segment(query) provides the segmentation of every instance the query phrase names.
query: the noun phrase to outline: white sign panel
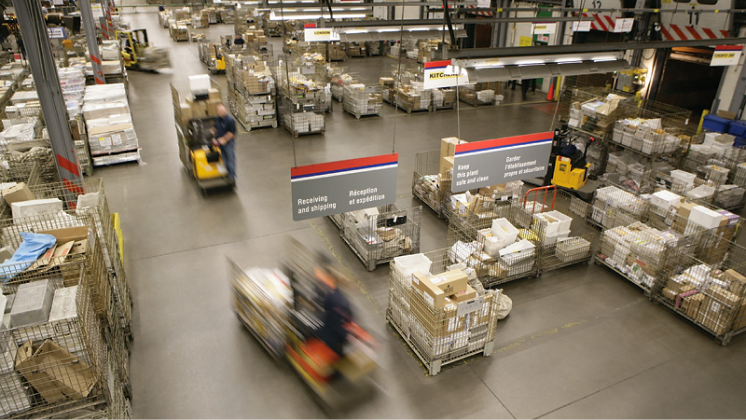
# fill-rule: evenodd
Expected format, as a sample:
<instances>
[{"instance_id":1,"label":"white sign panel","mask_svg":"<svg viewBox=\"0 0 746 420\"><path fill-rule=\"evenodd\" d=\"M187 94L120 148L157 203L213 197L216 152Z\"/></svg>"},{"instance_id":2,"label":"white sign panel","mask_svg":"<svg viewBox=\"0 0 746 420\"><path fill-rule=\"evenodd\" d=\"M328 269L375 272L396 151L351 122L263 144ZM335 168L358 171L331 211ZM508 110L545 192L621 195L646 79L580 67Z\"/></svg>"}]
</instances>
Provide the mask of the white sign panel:
<instances>
[{"instance_id":1,"label":"white sign panel","mask_svg":"<svg viewBox=\"0 0 746 420\"><path fill-rule=\"evenodd\" d=\"M554 34L556 29L556 23L537 23L533 25L533 34Z\"/></svg>"},{"instance_id":2,"label":"white sign panel","mask_svg":"<svg viewBox=\"0 0 746 420\"><path fill-rule=\"evenodd\" d=\"M584 21L580 22L573 22L572 25L572 31L577 32L589 32L591 29L591 21Z\"/></svg>"},{"instance_id":3,"label":"white sign panel","mask_svg":"<svg viewBox=\"0 0 746 420\"><path fill-rule=\"evenodd\" d=\"M332 28L318 28L313 24L308 24L304 29L305 42L317 42L336 41L340 40L339 34L335 32Z\"/></svg>"},{"instance_id":4,"label":"white sign panel","mask_svg":"<svg viewBox=\"0 0 746 420\"><path fill-rule=\"evenodd\" d=\"M737 65L741 56L743 47L736 45L724 45L722 46L716 46L716 50L713 54L711 61L711 66L724 66Z\"/></svg>"},{"instance_id":5,"label":"white sign panel","mask_svg":"<svg viewBox=\"0 0 746 420\"><path fill-rule=\"evenodd\" d=\"M456 69L451 65L451 61L446 60L444 61L435 61L425 63L424 74L424 88L429 89L462 86L469 83L467 74L465 69Z\"/></svg>"},{"instance_id":6,"label":"white sign panel","mask_svg":"<svg viewBox=\"0 0 746 420\"><path fill-rule=\"evenodd\" d=\"M48 35L50 39L64 39L65 37L65 32L63 27L48 27L47 29Z\"/></svg>"},{"instance_id":7,"label":"white sign panel","mask_svg":"<svg viewBox=\"0 0 746 420\"><path fill-rule=\"evenodd\" d=\"M612 32L619 33L624 33L631 32L633 27L634 22L634 18L624 18L620 19L616 19L614 28Z\"/></svg>"}]
</instances>

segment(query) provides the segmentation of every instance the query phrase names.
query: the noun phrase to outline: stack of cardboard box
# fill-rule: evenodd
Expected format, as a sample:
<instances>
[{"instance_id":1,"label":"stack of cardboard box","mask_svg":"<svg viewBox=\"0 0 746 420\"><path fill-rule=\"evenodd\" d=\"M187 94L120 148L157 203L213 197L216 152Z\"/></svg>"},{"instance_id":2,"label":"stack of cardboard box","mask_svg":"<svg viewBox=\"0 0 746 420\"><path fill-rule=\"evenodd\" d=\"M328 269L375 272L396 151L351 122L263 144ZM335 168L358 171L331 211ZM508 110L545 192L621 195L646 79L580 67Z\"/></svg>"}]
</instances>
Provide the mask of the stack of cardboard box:
<instances>
[{"instance_id":1,"label":"stack of cardboard box","mask_svg":"<svg viewBox=\"0 0 746 420\"><path fill-rule=\"evenodd\" d=\"M189 31L186 22L182 21L177 21L170 24L170 34L173 40L178 42L179 41L189 41Z\"/></svg>"},{"instance_id":2,"label":"stack of cardboard box","mask_svg":"<svg viewBox=\"0 0 746 420\"><path fill-rule=\"evenodd\" d=\"M383 100L391 104L394 104L396 90L395 87L395 79L392 77L379 77L379 84L382 88L382 92Z\"/></svg>"},{"instance_id":3,"label":"stack of cardboard box","mask_svg":"<svg viewBox=\"0 0 746 420\"><path fill-rule=\"evenodd\" d=\"M421 82L411 82L411 84L403 85L396 90L396 97L395 99L396 105L408 112L420 110L430 110L432 95L430 90L424 90L423 86Z\"/></svg>"},{"instance_id":4,"label":"stack of cardboard box","mask_svg":"<svg viewBox=\"0 0 746 420\"><path fill-rule=\"evenodd\" d=\"M345 91L343 97L343 106L344 110L358 117L365 115L377 115L380 111L383 102L381 94L375 85L367 87L363 84L352 83L344 87Z\"/></svg>"},{"instance_id":5,"label":"stack of cardboard box","mask_svg":"<svg viewBox=\"0 0 746 420\"><path fill-rule=\"evenodd\" d=\"M442 89L432 89L432 101L434 109L448 109L452 108L455 104L456 98L456 90L452 88L446 88Z\"/></svg>"},{"instance_id":6,"label":"stack of cardboard box","mask_svg":"<svg viewBox=\"0 0 746 420\"><path fill-rule=\"evenodd\" d=\"M133 126L125 86L121 84L96 85L88 86L84 97L83 113L88 129L89 145L94 166L139 160L139 142Z\"/></svg>"},{"instance_id":7,"label":"stack of cardboard box","mask_svg":"<svg viewBox=\"0 0 746 420\"><path fill-rule=\"evenodd\" d=\"M366 57L366 48L363 44L363 46L356 42L349 42L345 44L345 48L347 56L352 57Z\"/></svg>"},{"instance_id":8,"label":"stack of cardboard box","mask_svg":"<svg viewBox=\"0 0 746 420\"><path fill-rule=\"evenodd\" d=\"M327 55L328 61L344 61L347 57L343 44L339 42L328 42L328 48Z\"/></svg>"}]
</instances>

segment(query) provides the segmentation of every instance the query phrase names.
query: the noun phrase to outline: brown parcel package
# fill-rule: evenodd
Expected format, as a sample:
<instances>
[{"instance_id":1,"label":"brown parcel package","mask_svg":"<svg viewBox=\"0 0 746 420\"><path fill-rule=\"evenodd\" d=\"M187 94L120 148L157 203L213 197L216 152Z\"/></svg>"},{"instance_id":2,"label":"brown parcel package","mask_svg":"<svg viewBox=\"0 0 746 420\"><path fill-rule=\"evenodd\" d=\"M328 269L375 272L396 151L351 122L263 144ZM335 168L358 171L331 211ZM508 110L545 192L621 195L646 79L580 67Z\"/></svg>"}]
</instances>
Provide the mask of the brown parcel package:
<instances>
[{"instance_id":1,"label":"brown parcel package","mask_svg":"<svg viewBox=\"0 0 746 420\"><path fill-rule=\"evenodd\" d=\"M9 205L15 202L34 200L35 198L34 194L30 190L28 186L24 182L20 182L16 186L8 188L2 190L2 195L7 204Z\"/></svg>"},{"instance_id":2,"label":"brown parcel package","mask_svg":"<svg viewBox=\"0 0 746 420\"><path fill-rule=\"evenodd\" d=\"M30 340L18 349L15 368L39 393L48 403L54 403L68 399L79 400L88 396L97 382L97 376L93 368L50 340L45 340L41 346L35 350Z\"/></svg>"},{"instance_id":3,"label":"brown parcel package","mask_svg":"<svg viewBox=\"0 0 746 420\"><path fill-rule=\"evenodd\" d=\"M467 290L468 284L468 276L461 270L453 270L437 275L432 276L428 279L448 295L453 295Z\"/></svg>"},{"instance_id":4,"label":"brown parcel package","mask_svg":"<svg viewBox=\"0 0 746 420\"><path fill-rule=\"evenodd\" d=\"M701 305L704 300L704 295L700 293L691 295L683 299L680 307L680 311L688 316L693 319L696 318L699 311Z\"/></svg>"},{"instance_id":5,"label":"brown parcel package","mask_svg":"<svg viewBox=\"0 0 746 420\"><path fill-rule=\"evenodd\" d=\"M446 293L430 281L427 275L417 272L413 274L412 282L413 288L421 293L425 298L425 300L429 302L434 309L443 308L445 304Z\"/></svg>"},{"instance_id":6,"label":"brown parcel package","mask_svg":"<svg viewBox=\"0 0 746 420\"><path fill-rule=\"evenodd\" d=\"M441 159L448 156L455 156L455 146L459 143L459 139L455 137L449 137L447 138L442 138L441 141L440 155Z\"/></svg>"},{"instance_id":7,"label":"brown parcel package","mask_svg":"<svg viewBox=\"0 0 746 420\"><path fill-rule=\"evenodd\" d=\"M723 277L729 281L730 280L729 291L743 298L746 293L746 277L732 269L728 269L723 273Z\"/></svg>"},{"instance_id":8,"label":"brown parcel package","mask_svg":"<svg viewBox=\"0 0 746 420\"><path fill-rule=\"evenodd\" d=\"M709 296L706 295L700 307L696 321L705 327L711 330L717 335L722 335L729 331L732 326L731 322L732 322L733 309L731 309Z\"/></svg>"},{"instance_id":9,"label":"brown parcel package","mask_svg":"<svg viewBox=\"0 0 746 420\"><path fill-rule=\"evenodd\" d=\"M453 167L454 163L454 157L449 156L441 158L440 163L439 173L445 176L450 180L452 176Z\"/></svg>"},{"instance_id":10,"label":"brown parcel package","mask_svg":"<svg viewBox=\"0 0 746 420\"><path fill-rule=\"evenodd\" d=\"M470 300L476 297L476 291L471 287L467 283L466 290L449 296L450 299L456 302L462 302Z\"/></svg>"}]
</instances>

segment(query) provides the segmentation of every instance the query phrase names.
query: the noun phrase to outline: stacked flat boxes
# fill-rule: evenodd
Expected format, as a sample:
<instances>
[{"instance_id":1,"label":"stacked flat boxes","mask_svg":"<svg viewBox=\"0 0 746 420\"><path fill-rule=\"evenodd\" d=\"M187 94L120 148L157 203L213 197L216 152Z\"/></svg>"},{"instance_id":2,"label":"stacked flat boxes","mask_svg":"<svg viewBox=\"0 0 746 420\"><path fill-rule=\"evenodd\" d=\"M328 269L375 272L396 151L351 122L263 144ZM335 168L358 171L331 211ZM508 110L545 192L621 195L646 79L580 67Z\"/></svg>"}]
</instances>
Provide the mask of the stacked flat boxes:
<instances>
[{"instance_id":1,"label":"stacked flat boxes","mask_svg":"<svg viewBox=\"0 0 746 420\"><path fill-rule=\"evenodd\" d=\"M362 84L350 84L344 88L345 92L343 98L343 106L344 110L353 115L358 119L362 116L371 115L379 115L383 100L378 86L366 86Z\"/></svg>"},{"instance_id":2,"label":"stacked flat boxes","mask_svg":"<svg viewBox=\"0 0 746 420\"><path fill-rule=\"evenodd\" d=\"M248 130L261 127L276 127L277 123L275 83L266 63L258 57L252 56L230 56L226 61L226 71L229 88L229 106L240 123Z\"/></svg>"}]
</instances>

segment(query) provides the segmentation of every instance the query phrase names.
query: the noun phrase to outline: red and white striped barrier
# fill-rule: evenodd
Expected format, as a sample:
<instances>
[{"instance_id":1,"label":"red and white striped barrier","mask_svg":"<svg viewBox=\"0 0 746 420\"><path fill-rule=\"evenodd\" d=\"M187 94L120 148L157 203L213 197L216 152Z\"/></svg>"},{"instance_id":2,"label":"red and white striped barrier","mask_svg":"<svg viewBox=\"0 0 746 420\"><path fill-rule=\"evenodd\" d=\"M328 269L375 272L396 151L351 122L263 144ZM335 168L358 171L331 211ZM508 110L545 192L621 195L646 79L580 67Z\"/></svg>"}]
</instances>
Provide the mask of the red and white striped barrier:
<instances>
[{"instance_id":1,"label":"red and white striped barrier","mask_svg":"<svg viewBox=\"0 0 746 420\"><path fill-rule=\"evenodd\" d=\"M680 40L692 40L711 39L728 38L728 31L708 28L703 28L683 25L671 24L663 24L661 27L661 32L664 38L671 41Z\"/></svg>"}]
</instances>

